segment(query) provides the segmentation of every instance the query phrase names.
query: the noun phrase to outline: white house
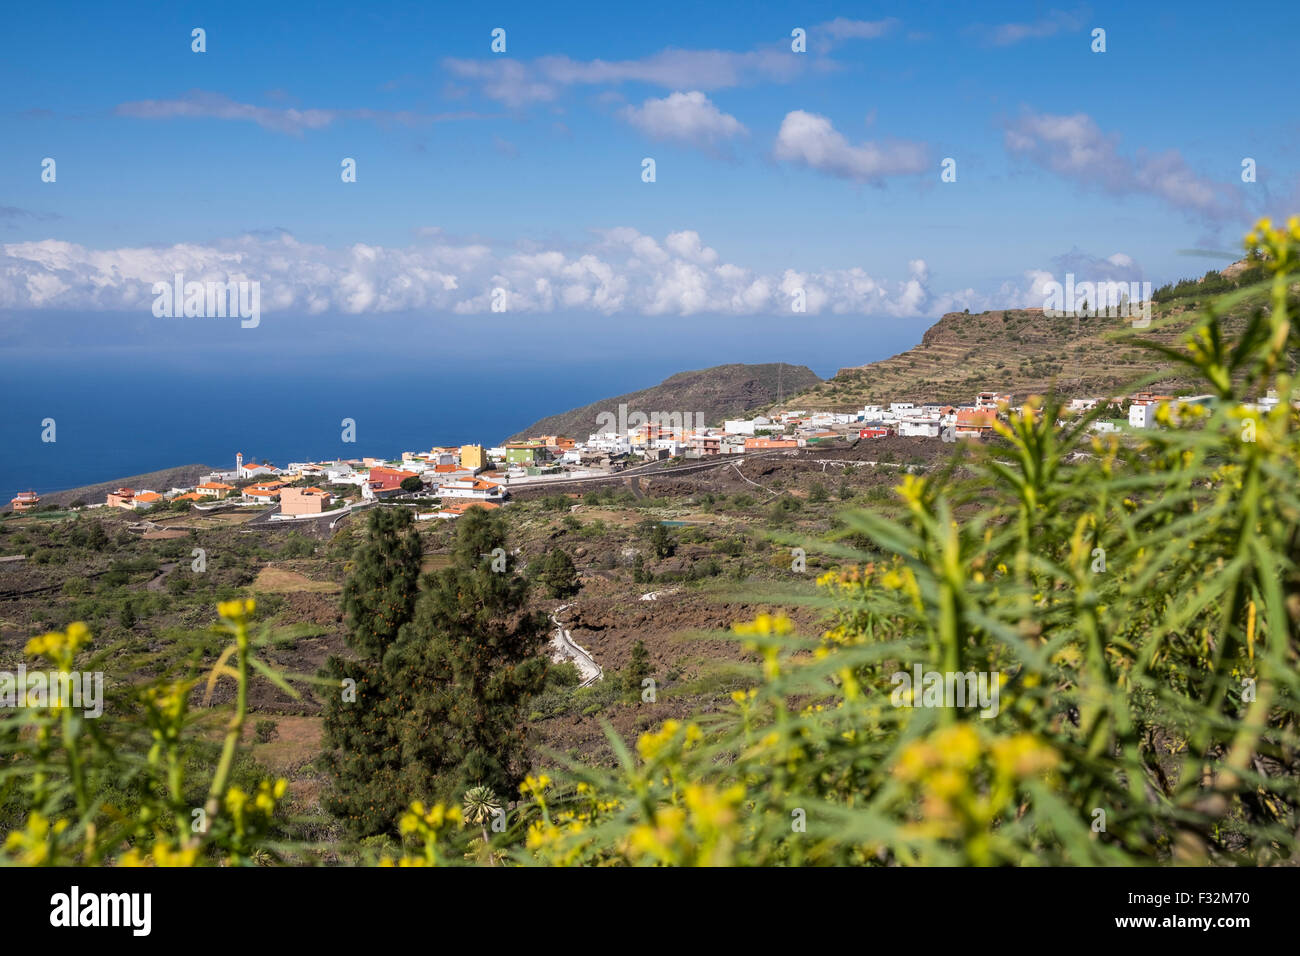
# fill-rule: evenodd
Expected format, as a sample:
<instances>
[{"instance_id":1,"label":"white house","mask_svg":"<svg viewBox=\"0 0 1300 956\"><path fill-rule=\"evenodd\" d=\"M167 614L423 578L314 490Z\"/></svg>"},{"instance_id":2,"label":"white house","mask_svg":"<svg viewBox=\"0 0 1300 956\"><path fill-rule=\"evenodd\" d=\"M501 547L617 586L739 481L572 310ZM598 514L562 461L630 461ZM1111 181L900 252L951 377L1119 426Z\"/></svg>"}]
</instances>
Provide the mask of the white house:
<instances>
[{"instance_id":1,"label":"white house","mask_svg":"<svg viewBox=\"0 0 1300 956\"><path fill-rule=\"evenodd\" d=\"M471 477L444 481L439 484L436 493L439 497L452 498L466 498L483 501L499 501L504 495L504 490L501 485L478 478Z\"/></svg>"},{"instance_id":2,"label":"white house","mask_svg":"<svg viewBox=\"0 0 1300 956\"><path fill-rule=\"evenodd\" d=\"M1130 406L1129 413L1129 423L1131 427L1145 429L1153 427L1156 407L1155 403L1135 403Z\"/></svg>"},{"instance_id":3,"label":"white house","mask_svg":"<svg viewBox=\"0 0 1300 956\"><path fill-rule=\"evenodd\" d=\"M593 450L610 454L628 454L631 450L631 443L627 436L618 435L611 432L599 434L594 434L589 437L587 447Z\"/></svg>"},{"instance_id":4,"label":"white house","mask_svg":"<svg viewBox=\"0 0 1300 956\"><path fill-rule=\"evenodd\" d=\"M1009 404L1011 400L1011 395L989 390L985 390L978 393L976 397L975 408L983 410L997 410L1001 404Z\"/></svg>"},{"instance_id":5,"label":"white house","mask_svg":"<svg viewBox=\"0 0 1300 956\"><path fill-rule=\"evenodd\" d=\"M940 437L941 421L937 418L911 416L898 419L898 436L903 437Z\"/></svg>"}]
</instances>

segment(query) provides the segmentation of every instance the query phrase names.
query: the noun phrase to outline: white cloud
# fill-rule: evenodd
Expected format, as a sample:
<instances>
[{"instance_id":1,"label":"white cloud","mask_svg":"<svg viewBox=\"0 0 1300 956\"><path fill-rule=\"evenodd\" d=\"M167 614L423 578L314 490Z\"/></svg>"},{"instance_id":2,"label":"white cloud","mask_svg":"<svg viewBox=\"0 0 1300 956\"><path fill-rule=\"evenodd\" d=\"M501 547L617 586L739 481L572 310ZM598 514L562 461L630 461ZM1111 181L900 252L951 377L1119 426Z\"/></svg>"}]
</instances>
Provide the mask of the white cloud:
<instances>
[{"instance_id":1,"label":"white cloud","mask_svg":"<svg viewBox=\"0 0 1300 956\"><path fill-rule=\"evenodd\" d=\"M815 38L822 40L822 47L827 48L842 41L858 39L877 39L887 35L897 28L901 22L896 18L887 18L876 21L853 20L841 17L815 26L812 31Z\"/></svg>"},{"instance_id":2,"label":"white cloud","mask_svg":"<svg viewBox=\"0 0 1300 956\"><path fill-rule=\"evenodd\" d=\"M807 70L828 71L839 67L824 56L835 44L849 40L881 38L899 26L899 20L862 21L839 18L809 28L810 54L793 54L788 39L746 51L682 49L671 48L640 58L621 60L577 60L560 54L524 61L495 56L483 59L445 58L441 64L456 77L477 84L482 94L513 108L553 101L569 86L614 86L626 83L642 83L672 90L687 88L709 91L762 82L789 83Z\"/></svg>"},{"instance_id":3,"label":"white cloud","mask_svg":"<svg viewBox=\"0 0 1300 956\"><path fill-rule=\"evenodd\" d=\"M1120 154L1118 135L1106 135L1088 114L1056 115L1026 111L1005 129L1004 142L1010 152L1021 155L1057 174L1120 195L1137 193L1155 196L1182 210L1215 219L1239 214L1241 205L1238 196L1226 187L1212 182L1196 174L1176 150L1155 154L1140 149L1133 158Z\"/></svg>"},{"instance_id":4,"label":"white cloud","mask_svg":"<svg viewBox=\"0 0 1300 956\"><path fill-rule=\"evenodd\" d=\"M786 115L778 132L773 153L776 159L804 165L833 175L858 181L877 181L889 176L913 174L923 171L927 165L927 148L921 143L902 141L865 142L859 145L852 145L835 129L829 118L797 109Z\"/></svg>"},{"instance_id":5,"label":"white cloud","mask_svg":"<svg viewBox=\"0 0 1300 956\"><path fill-rule=\"evenodd\" d=\"M676 92L662 99L648 99L639 107L626 107L618 112L621 117L654 140L682 143L711 152L718 152L725 141L747 132L746 128L734 117L718 109L702 91Z\"/></svg>"},{"instance_id":6,"label":"white cloud","mask_svg":"<svg viewBox=\"0 0 1300 956\"><path fill-rule=\"evenodd\" d=\"M1051 269L1034 268L1025 270L1020 280L1004 282L990 300L993 304L988 308L1043 308L1048 295L1048 285L1055 282L1064 285L1068 274L1076 286L1081 283L1140 282L1146 278L1144 271L1138 262L1128 254L1117 252L1105 257L1095 256L1075 248L1069 252L1053 257Z\"/></svg>"},{"instance_id":7,"label":"white cloud","mask_svg":"<svg viewBox=\"0 0 1300 956\"><path fill-rule=\"evenodd\" d=\"M448 238L431 229L411 246L396 248L359 243L340 249L302 243L287 234L249 235L213 243L99 250L54 239L0 245L0 309L36 309L151 312L153 284L183 273L186 281L259 281L264 312L304 315L415 312L429 315L489 313L493 288L508 289L510 312L539 313L582 311L608 315L790 315L794 289L804 290L809 314L881 316L935 316L964 298L932 293L926 262L913 259L900 281L875 277L860 269L765 273L726 261L694 231L682 230L657 239L625 226L600 232L580 248L544 248L531 243L504 247Z\"/></svg>"},{"instance_id":8,"label":"white cloud","mask_svg":"<svg viewBox=\"0 0 1300 956\"><path fill-rule=\"evenodd\" d=\"M631 82L678 89L685 87L712 90L734 87L759 80L789 82L805 67L798 57L776 47L746 52L668 49L641 59L616 61L597 60L581 61L564 56L547 56L528 62L497 57L485 59L446 58L442 66L461 79L477 82L483 95L515 108L552 101L570 86L613 86Z\"/></svg>"},{"instance_id":9,"label":"white cloud","mask_svg":"<svg viewBox=\"0 0 1300 956\"><path fill-rule=\"evenodd\" d=\"M461 119L481 118L480 114L467 111L452 113L427 114L410 111L393 111L362 109L306 109L262 107L233 100L225 95L201 90L193 90L182 97L168 100L146 100L123 103L115 108L116 115L138 119L163 120L182 118L197 118L252 122L267 130L298 136L306 131L323 129L341 120L357 120L414 127Z\"/></svg>"},{"instance_id":10,"label":"white cloud","mask_svg":"<svg viewBox=\"0 0 1300 956\"><path fill-rule=\"evenodd\" d=\"M1083 24L1083 11L1069 13L1051 9L1047 15L1034 21L1005 23L991 29L988 34L991 43L1001 46L1012 45L1027 39L1039 39L1053 36L1063 31L1079 29Z\"/></svg>"}]
</instances>

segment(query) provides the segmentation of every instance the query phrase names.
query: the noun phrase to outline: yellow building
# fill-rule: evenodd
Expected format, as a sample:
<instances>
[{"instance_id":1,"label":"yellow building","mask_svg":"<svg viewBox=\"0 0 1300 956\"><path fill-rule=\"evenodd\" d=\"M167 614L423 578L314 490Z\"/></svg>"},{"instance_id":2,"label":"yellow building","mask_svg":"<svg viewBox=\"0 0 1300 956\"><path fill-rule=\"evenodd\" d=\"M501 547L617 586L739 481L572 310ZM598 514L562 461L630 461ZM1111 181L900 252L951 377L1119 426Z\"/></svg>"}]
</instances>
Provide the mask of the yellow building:
<instances>
[{"instance_id":1,"label":"yellow building","mask_svg":"<svg viewBox=\"0 0 1300 956\"><path fill-rule=\"evenodd\" d=\"M460 464L462 468L473 470L485 469L488 465L485 449L480 445L463 445L460 450Z\"/></svg>"}]
</instances>

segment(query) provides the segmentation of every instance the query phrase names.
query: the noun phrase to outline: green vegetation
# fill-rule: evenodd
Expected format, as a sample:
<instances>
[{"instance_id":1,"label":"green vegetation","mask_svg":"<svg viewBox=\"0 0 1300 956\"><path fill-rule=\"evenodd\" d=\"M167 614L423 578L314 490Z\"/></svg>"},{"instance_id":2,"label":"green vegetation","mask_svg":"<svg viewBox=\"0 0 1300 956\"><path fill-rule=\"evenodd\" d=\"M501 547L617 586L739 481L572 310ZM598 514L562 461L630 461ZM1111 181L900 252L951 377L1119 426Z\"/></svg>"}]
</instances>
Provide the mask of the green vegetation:
<instances>
[{"instance_id":1,"label":"green vegetation","mask_svg":"<svg viewBox=\"0 0 1300 956\"><path fill-rule=\"evenodd\" d=\"M550 598L566 598L578 593L580 586L577 570L567 552L557 547L536 563L535 578L545 591Z\"/></svg>"},{"instance_id":2,"label":"green vegetation","mask_svg":"<svg viewBox=\"0 0 1300 956\"><path fill-rule=\"evenodd\" d=\"M343 595L353 647L359 661L332 660L331 675L345 692L328 699L325 723L329 747L327 762L335 783L330 805L359 837L389 831L410 794L447 798L472 785L489 785L499 792L513 792L522 776L523 710L529 698L542 689L547 664L539 655L546 633L545 615L522 612L528 583L511 569L501 516L474 509L458 520L452 566L425 575L419 582L420 546L409 511L381 509L371 512L365 540Z\"/></svg>"},{"instance_id":3,"label":"green vegetation","mask_svg":"<svg viewBox=\"0 0 1300 956\"><path fill-rule=\"evenodd\" d=\"M746 654L683 673L678 659L652 705L638 691L664 650L633 643L626 668L585 689L571 665L549 668L543 657L547 626L506 543L506 514L472 509L452 526L417 531L407 509L375 508L350 559L342 599L349 654L331 657L322 686L330 807L353 839L333 842L344 862L731 865L1014 865L1289 864L1300 854L1300 577L1300 417L1291 404L1300 336L1292 316L1300 221L1250 237L1270 277L1209 304L1176 348L1154 330L1142 344L1215 404L1163 406L1158 429L1122 436L1091 434L1099 409L1057 429L1057 399L1036 400L1001 426L998 442L901 475L890 511L874 485L832 524L830 501L798 505L811 483L782 471L786 492L760 507L793 526L773 538L805 541L810 567L825 566L814 595L789 586L778 602L717 587L727 602L779 607L723 634ZM26 643L27 656L61 672L99 669L110 659L134 678L114 688L103 721L51 699L0 712L0 810L6 859L23 864L245 864L323 861L283 806L286 782L259 770L243 748L281 748L285 723L250 717L255 683L298 696L271 656L299 638L298 630L253 626L254 612L273 618L297 595L240 596L268 560L301 548L287 537L277 551L239 535L174 597L169 579L186 574L190 539L148 542L82 515L50 532L35 523L0 528L9 549L48 553L50 631ZM610 523L623 579L654 580L728 562L731 574L790 565L788 550L747 546L738 529L669 531L645 499ZM558 714L608 719L608 759L528 748L526 733ZM552 542L566 532L544 506L519 508L539 570L584 559L582 547L568 554ZM912 689L901 679L917 673L991 678L998 693L978 703L936 700L931 682ZM149 622L172 605L224 593L239 596L211 616L155 629ZM1283 401L1265 414L1247 401L1272 389ZM1268 305L1226 322L1244 301ZM102 534L112 558L85 548ZM97 646L72 613L106 636ZM351 533L328 547L339 558ZM195 714L192 696L215 704Z\"/></svg>"}]
</instances>

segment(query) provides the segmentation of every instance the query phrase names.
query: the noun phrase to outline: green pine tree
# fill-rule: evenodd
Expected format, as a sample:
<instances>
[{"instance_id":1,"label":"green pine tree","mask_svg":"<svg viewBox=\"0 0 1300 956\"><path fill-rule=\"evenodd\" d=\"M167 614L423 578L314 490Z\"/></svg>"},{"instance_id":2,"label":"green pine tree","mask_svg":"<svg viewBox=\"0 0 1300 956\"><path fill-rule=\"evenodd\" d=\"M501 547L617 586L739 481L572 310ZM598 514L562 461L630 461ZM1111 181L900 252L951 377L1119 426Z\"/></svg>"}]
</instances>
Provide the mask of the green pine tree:
<instances>
[{"instance_id":1,"label":"green pine tree","mask_svg":"<svg viewBox=\"0 0 1300 956\"><path fill-rule=\"evenodd\" d=\"M651 674L651 665L649 653L643 641L638 639L632 647L629 663L623 673L623 685L625 693L629 698L638 698L642 689L642 681Z\"/></svg>"},{"instance_id":2,"label":"green pine tree","mask_svg":"<svg viewBox=\"0 0 1300 956\"><path fill-rule=\"evenodd\" d=\"M399 729L403 789L410 799L454 799L470 787L489 786L497 793L515 793L526 772L525 705L545 684L547 665L542 653L549 632L545 614L525 611L528 583L505 550L506 527L501 515L473 508L459 519L452 566L425 575L415 615L387 660L389 679L411 688Z\"/></svg>"},{"instance_id":3,"label":"green pine tree","mask_svg":"<svg viewBox=\"0 0 1300 956\"><path fill-rule=\"evenodd\" d=\"M581 590L577 570L568 554L563 549L555 548L538 562L537 580L546 590L549 597L559 599L571 596Z\"/></svg>"},{"instance_id":4,"label":"green pine tree","mask_svg":"<svg viewBox=\"0 0 1300 956\"><path fill-rule=\"evenodd\" d=\"M333 791L325 796L328 810L345 820L356 836L371 835L389 830L405 805L398 783L401 770L401 751L397 724L409 691L389 678L384 658L396 642L402 627L410 621L415 611L422 548L409 511L381 507L370 512L365 539L353 557L354 568L345 585L342 600L348 632L346 640L355 658L330 657L324 672L333 686L326 694L324 716L326 747L325 763L334 780Z\"/></svg>"}]
</instances>

